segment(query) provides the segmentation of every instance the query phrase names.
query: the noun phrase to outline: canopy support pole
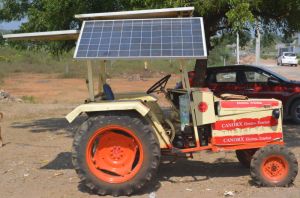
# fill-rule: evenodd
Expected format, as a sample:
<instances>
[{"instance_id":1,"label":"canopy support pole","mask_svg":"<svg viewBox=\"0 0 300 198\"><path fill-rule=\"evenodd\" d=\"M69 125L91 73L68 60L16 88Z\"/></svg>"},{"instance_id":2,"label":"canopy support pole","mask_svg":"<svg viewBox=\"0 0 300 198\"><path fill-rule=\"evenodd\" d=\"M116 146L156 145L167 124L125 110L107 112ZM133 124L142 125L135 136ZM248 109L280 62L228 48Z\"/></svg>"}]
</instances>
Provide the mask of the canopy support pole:
<instances>
[{"instance_id":1,"label":"canopy support pole","mask_svg":"<svg viewBox=\"0 0 300 198\"><path fill-rule=\"evenodd\" d=\"M105 61L101 61L99 68L99 72L98 87L98 95L102 95L103 93L103 86L106 82L106 63L108 63L104 60Z\"/></svg>"},{"instance_id":2,"label":"canopy support pole","mask_svg":"<svg viewBox=\"0 0 300 198\"><path fill-rule=\"evenodd\" d=\"M92 63L89 59L87 62L88 76L88 84L89 98L91 102L94 102L95 101L94 90L93 78Z\"/></svg>"},{"instance_id":3,"label":"canopy support pole","mask_svg":"<svg viewBox=\"0 0 300 198\"><path fill-rule=\"evenodd\" d=\"M195 138L196 142L195 142L197 147L200 147L200 142L198 130L196 122L196 119L195 106L192 94L191 94L192 92L189 81L187 69L186 62L186 60L180 60L180 65L182 72L183 85L187 91L188 97L189 97L190 105L190 111L192 115L193 128L194 130Z\"/></svg>"}]
</instances>

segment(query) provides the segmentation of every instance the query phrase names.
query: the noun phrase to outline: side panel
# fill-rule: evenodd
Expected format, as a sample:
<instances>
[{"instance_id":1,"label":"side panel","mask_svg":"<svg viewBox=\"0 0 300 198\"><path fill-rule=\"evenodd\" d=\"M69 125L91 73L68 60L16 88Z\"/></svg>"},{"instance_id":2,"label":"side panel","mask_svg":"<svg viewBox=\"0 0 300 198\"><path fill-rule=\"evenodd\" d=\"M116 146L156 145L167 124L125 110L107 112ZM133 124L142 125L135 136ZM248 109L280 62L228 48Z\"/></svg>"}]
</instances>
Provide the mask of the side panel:
<instances>
[{"instance_id":1,"label":"side panel","mask_svg":"<svg viewBox=\"0 0 300 198\"><path fill-rule=\"evenodd\" d=\"M265 110L278 109L282 108L282 104L281 101L274 99L251 99L247 100L223 100L219 101L218 110L218 115L221 116L225 116L239 114L254 112L264 111Z\"/></svg>"},{"instance_id":2,"label":"side panel","mask_svg":"<svg viewBox=\"0 0 300 198\"><path fill-rule=\"evenodd\" d=\"M194 109L196 117L196 120L197 126L213 123L216 121L215 111L214 104L214 96L212 92L206 91L192 91L194 103Z\"/></svg>"},{"instance_id":3,"label":"side panel","mask_svg":"<svg viewBox=\"0 0 300 198\"><path fill-rule=\"evenodd\" d=\"M274 118L272 115L273 110L267 110L263 111L228 116L220 117L212 126L212 145L232 145L250 143L270 142L275 141L281 140L281 142L283 138L282 129L282 114L279 119Z\"/></svg>"}]
</instances>

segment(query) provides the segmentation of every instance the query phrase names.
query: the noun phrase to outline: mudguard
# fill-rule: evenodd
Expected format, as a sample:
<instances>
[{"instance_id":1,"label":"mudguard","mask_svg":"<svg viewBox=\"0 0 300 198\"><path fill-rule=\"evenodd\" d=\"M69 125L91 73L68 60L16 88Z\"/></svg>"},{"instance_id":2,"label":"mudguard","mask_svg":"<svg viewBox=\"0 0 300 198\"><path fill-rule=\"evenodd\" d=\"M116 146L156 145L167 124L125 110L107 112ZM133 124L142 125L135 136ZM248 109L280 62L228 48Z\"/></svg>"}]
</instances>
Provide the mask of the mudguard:
<instances>
[{"instance_id":1,"label":"mudguard","mask_svg":"<svg viewBox=\"0 0 300 198\"><path fill-rule=\"evenodd\" d=\"M149 108L142 104L142 102L137 100L138 101L111 101L98 103L94 103L84 104L77 107L65 117L67 119L69 123L73 122L77 116L84 112L96 112L107 111L126 110L134 110L144 117L150 110Z\"/></svg>"}]
</instances>

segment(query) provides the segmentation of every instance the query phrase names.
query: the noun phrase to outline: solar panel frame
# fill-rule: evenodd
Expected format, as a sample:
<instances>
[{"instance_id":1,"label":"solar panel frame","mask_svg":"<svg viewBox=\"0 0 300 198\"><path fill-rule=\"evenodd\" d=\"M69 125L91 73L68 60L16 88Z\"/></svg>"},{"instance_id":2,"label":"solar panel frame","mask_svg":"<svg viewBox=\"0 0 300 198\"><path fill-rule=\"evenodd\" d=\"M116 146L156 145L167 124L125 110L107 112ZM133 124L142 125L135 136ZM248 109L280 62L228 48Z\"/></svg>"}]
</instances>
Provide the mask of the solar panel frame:
<instances>
[{"instance_id":1,"label":"solar panel frame","mask_svg":"<svg viewBox=\"0 0 300 198\"><path fill-rule=\"evenodd\" d=\"M142 19L133 19L111 20L100 20L84 21L80 33L79 38L77 42L75 51L74 56L75 59L83 59L90 60L94 59L107 60L115 60L138 59L143 59L141 60L150 59L207 59L207 54L206 43L204 30L203 17L190 17L188 18L164 18ZM177 45L173 45L172 41L170 51L173 50L175 55L163 55L163 46L162 35L160 36L161 40L159 42L158 36L153 37L152 33L156 33L147 26L141 26L141 36L132 37L132 35L128 36L129 32L131 34L137 31L132 31L133 28L139 28L132 26L130 31L124 31L123 26L125 23L150 22L150 23L157 20L161 20L161 28L163 28L162 24L165 22L167 27L172 26L172 21L179 20L199 20L200 29L199 36L198 44L202 46L198 48L203 51L203 54L193 55L187 54L185 57L183 50L183 42L181 48ZM101 47L109 47L108 51L112 53L113 52L109 51L111 47L115 48L116 46L111 44L112 34L118 34L112 30L117 27L112 25L111 30L103 24L107 23L122 23L122 27L122 31L120 31L119 47L121 47L121 40L126 38L122 38L123 34L127 34L128 38L126 39L131 39L136 38L136 41L132 40L133 41L127 44L130 44L128 51L119 49L115 49L111 51L118 51L118 55L116 54L113 56L99 56L99 51L107 52L107 50L99 50L100 42L103 42ZM89 32L84 31L88 28L85 25L93 23L91 30L98 27L94 25L98 22L102 22L103 26L102 25L101 35L96 34L97 38L92 38L94 32L90 32L90 35L89 41L83 37L83 35L88 36ZM157 43L161 45L161 54L159 55L154 49L159 49L155 42L148 43L148 46L142 43L142 39L157 39ZM78 56L79 48L83 45L82 42L87 42L86 56ZM139 45L140 52L143 46L144 51L144 55L131 51L132 43L136 48ZM96 50L97 46L92 45L91 41L94 40L99 42L97 52ZM87 56L89 52L90 47L95 48L92 50L95 56ZM151 33L151 37L143 37L142 34L147 33ZM101 41L104 36L108 36L110 33L110 39ZM176 35L174 36L167 36L172 39L176 39ZM198 42L191 41L192 45ZM191 26L191 34L193 34L192 29L192 23ZM181 38L182 40L183 37L178 36L177 39ZM149 54L145 55L150 50L150 55ZM124 53L120 57L120 52ZM161 29L161 34L165 34L164 33ZM183 53L179 54L180 49ZM126 47L126 45L122 45L122 47ZM194 50L197 48L193 48L190 50ZM143 31L142 30L143 28L147 28ZM181 35L182 33L182 26L181 28ZM170 28L171 34L173 33ZM113 39L117 39L114 36ZM177 50L177 56L175 50ZM106 29L104 32L104 27ZM155 52L153 55L151 53Z\"/></svg>"}]
</instances>

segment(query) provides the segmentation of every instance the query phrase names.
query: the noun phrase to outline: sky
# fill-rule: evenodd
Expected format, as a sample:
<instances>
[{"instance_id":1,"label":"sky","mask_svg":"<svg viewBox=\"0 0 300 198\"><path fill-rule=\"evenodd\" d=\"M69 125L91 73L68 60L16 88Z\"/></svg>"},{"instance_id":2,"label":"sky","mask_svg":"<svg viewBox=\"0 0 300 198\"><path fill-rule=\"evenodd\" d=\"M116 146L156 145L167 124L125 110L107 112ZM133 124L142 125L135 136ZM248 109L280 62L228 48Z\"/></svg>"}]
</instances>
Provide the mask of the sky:
<instances>
[{"instance_id":1,"label":"sky","mask_svg":"<svg viewBox=\"0 0 300 198\"><path fill-rule=\"evenodd\" d=\"M8 23L6 22L0 23L0 29L7 30L14 30L19 29L20 25L24 22L27 20L26 19L22 19L21 21L13 21Z\"/></svg>"}]
</instances>

